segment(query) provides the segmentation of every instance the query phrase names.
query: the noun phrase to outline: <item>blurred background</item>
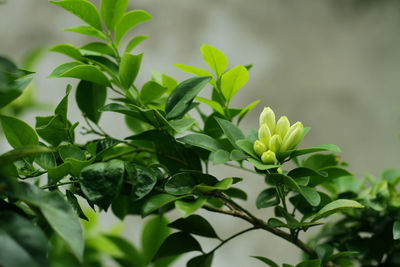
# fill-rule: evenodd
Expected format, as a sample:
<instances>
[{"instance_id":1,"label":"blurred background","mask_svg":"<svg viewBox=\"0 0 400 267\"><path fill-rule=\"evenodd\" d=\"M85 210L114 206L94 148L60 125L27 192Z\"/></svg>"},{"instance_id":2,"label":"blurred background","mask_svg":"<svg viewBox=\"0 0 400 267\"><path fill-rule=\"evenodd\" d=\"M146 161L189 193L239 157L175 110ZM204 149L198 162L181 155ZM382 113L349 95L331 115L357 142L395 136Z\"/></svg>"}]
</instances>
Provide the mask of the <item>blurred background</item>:
<instances>
[{"instance_id":1,"label":"blurred background","mask_svg":"<svg viewBox=\"0 0 400 267\"><path fill-rule=\"evenodd\" d=\"M212 45L226 54L231 66L242 64L255 64L250 72L250 80L233 100L233 106L242 107L258 99L262 101L243 122L242 129L257 128L258 116L264 106L271 106L277 115L287 115L291 122L301 121L312 129L300 146L305 147L328 143L334 143L343 149L342 159L350 164L349 169L361 177L367 174L378 176L384 168L399 168L400 143L397 136L400 131L400 7L400 1L347 0L318 1L308 0L251 0L247 1L231 0L136 0L130 2L129 9L144 9L154 16L152 20L137 27L133 34L143 34L151 36L139 46L136 52L144 52L142 68L136 83L141 84L150 79L151 70L158 70L181 81L189 76L172 66L173 62L206 68L200 52L201 45L205 43ZM43 0L7 0L0 8L0 53L19 63L28 52L39 47L47 48L59 43L69 43L80 46L90 41L89 37L59 30L81 24L80 20L62 9ZM215 266L263 266L247 255L265 255L278 262L297 263L301 253L290 244L267 233L251 232L225 245L215 256ZM67 60L64 56L47 52L37 65L34 83L36 88L35 97L43 105L21 115L33 126L35 116L48 114L64 94L67 82L76 85L75 80L46 78L53 68ZM118 115L111 113L103 115L100 124L112 135L123 137L130 134ZM213 215L210 219L223 238L247 225L235 220ZM248 181L246 190L250 192L248 207L253 206L262 185L262 178L242 173ZM125 220L125 234L136 243L139 238L141 219L131 217ZM79 110L70 96L70 121L81 120ZM217 166L213 171L226 177L233 174L239 176L239 171ZM104 226L112 225L117 220L111 215L105 215ZM204 240L206 251L215 245L214 241ZM263 210L254 212L266 218L268 214ZM184 266L186 256L175 265Z\"/></svg>"}]
</instances>

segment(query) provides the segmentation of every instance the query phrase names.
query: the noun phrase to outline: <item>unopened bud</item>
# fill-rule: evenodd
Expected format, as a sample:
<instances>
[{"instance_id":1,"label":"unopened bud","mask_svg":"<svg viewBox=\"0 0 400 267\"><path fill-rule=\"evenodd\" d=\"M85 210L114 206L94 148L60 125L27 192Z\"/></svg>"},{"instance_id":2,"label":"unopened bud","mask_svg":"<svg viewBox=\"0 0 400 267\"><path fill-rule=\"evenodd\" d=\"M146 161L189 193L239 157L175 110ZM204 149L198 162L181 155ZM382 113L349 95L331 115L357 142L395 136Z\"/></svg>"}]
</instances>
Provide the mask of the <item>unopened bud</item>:
<instances>
[{"instance_id":1,"label":"unopened bud","mask_svg":"<svg viewBox=\"0 0 400 267\"><path fill-rule=\"evenodd\" d=\"M284 138L286 134L290 127L290 123L287 117L285 116L281 116L276 125L275 132L280 135L282 139Z\"/></svg>"},{"instance_id":2,"label":"unopened bud","mask_svg":"<svg viewBox=\"0 0 400 267\"><path fill-rule=\"evenodd\" d=\"M261 157L262 162L266 164L274 164L276 160L276 156L274 152L270 150L269 150L265 152L264 152Z\"/></svg>"},{"instance_id":3,"label":"unopened bud","mask_svg":"<svg viewBox=\"0 0 400 267\"><path fill-rule=\"evenodd\" d=\"M283 140L281 148L281 152L293 149L294 148L299 144L303 137L304 130L303 126L301 122L296 122L295 124L291 126L286 134L285 138Z\"/></svg>"},{"instance_id":4,"label":"unopened bud","mask_svg":"<svg viewBox=\"0 0 400 267\"><path fill-rule=\"evenodd\" d=\"M274 152L276 153L279 152L280 148L282 144L282 139L280 135L276 134L272 136L269 143L269 149Z\"/></svg>"},{"instance_id":5,"label":"unopened bud","mask_svg":"<svg viewBox=\"0 0 400 267\"><path fill-rule=\"evenodd\" d=\"M279 174L283 174L283 172L281 168L279 167L277 170L277 171Z\"/></svg>"},{"instance_id":6,"label":"unopened bud","mask_svg":"<svg viewBox=\"0 0 400 267\"><path fill-rule=\"evenodd\" d=\"M267 150L266 146L259 140L256 140L254 143L253 148L257 155L260 156Z\"/></svg>"},{"instance_id":7,"label":"unopened bud","mask_svg":"<svg viewBox=\"0 0 400 267\"><path fill-rule=\"evenodd\" d=\"M268 148L270 139L271 139L271 133L267 125L268 124L262 124L259 129L258 133L258 137L261 142Z\"/></svg>"},{"instance_id":8,"label":"unopened bud","mask_svg":"<svg viewBox=\"0 0 400 267\"><path fill-rule=\"evenodd\" d=\"M259 121L260 125L266 124L267 125L269 129L271 134L273 134L275 130L275 115L273 111L270 107L265 107L260 115Z\"/></svg>"}]
</instances>

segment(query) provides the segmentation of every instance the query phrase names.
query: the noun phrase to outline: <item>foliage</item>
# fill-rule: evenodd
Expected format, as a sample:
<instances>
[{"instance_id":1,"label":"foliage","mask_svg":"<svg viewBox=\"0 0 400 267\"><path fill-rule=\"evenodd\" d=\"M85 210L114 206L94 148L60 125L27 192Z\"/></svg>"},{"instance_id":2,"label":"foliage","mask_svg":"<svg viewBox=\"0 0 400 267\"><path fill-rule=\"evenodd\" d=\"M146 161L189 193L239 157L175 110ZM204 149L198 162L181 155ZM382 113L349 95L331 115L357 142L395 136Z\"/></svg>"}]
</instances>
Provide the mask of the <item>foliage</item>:
<instances>
[{"instance_id":1,"label":"foliage","mask_svg":"<svg viewBox=\"0 0 400 267\"><path fill-rule=\"evenodd\" d=\"M59 44L49 50L68 56L71 60L55 68L49 78L78 78L75 100L89 128L85 133L95 136L84 144L76 141L78 123L68 120L68 109L72 87L68 85L65 94L51 115L36 117L35 128L13 116L6 115L4 107L12 105L31 81L33 73L21 69L4 57L0 57L0 118L2 130L12 150L0 155L0 237L0 265L5 266L103 266L106 255L121 266L170 266L182 253L195 252L194 257L187 262L187 266L211 266L213 257L218 248L237 236L253 230L263 230L287 240L304 252L305 260L294 266L352 266L356 261L365 266L398 265L400 256L400 204L396 186L400 180L400 171L387 170L381 179L358 180L354 177L336 155L341 149L331 144L305 148L297 148L309 129L298 122L290 126L289 118L282 116L277 122L273 110L266 107L260 115L259 131L247 129L246 136L238 125L258 103L259 99L245 107L231 107L231 100L248 83L250 66L238 65L228 69L228 60L222 52L209 45L202 45L201 52L209 70L181 64L174 66L195 76L180 82L163 73L154 72L151 79L140 87L136 81L143 58L143 53L131 53L147 36L136 36L127 42L127 33L138 25L150 19L151 15L142 10L126 11L128 0L102 0L99 10L88 0L60 0L51 2L80 18L85 24L66 30L98 39L79 48L69 44ZM103 233L93 230L96 219L92 211L85 211L80 207L85 201L94 210L111 210L121 221L127 216L152 216L143 229L141 249L114 233ZM265 181L265 187L261 188L255 204L258 209L273 208L275 215L267 220L257 217L239 203L248 197L239 184L251 182L244 177L216 177L207 170L210 163L228 165L255 173ZM195 213L200 209L235 217L247 221L252 226L222 240L207 219ZM103 111L123 116L132 133L123 140L110 136L99 125ZM324 223L327 217L331 219L309 243L299 240L299 234ZM219 240L220 244L206 253L195 235ZM172 210L177 210L182 217L169 224L165 216ZM279 266L264 255L252 257L270 266ZM198 97L199 92L208 90L210 98ZM202 111L204 104L213 109L209 115ZM295 162L295 168L288 167L287 161ZM194 118L193 112L200 114L200 122Z\"/></svg>"}]
</instances>

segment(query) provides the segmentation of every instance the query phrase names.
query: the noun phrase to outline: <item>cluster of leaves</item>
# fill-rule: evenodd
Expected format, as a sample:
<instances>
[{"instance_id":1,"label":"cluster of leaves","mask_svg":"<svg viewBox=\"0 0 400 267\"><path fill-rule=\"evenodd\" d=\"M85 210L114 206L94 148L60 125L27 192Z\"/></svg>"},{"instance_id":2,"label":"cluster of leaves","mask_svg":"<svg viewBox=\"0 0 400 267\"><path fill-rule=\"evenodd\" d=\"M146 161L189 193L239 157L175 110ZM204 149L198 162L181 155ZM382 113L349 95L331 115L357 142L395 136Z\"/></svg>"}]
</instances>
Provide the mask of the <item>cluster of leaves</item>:
<instances>
[{"instance_id":1,"label":"cluster of leaves","mask_svg":"<svg viewBox=\"0 0 400 267\"><path fill-rule=\"evenodd\" d=\"M211 266L215 251L233 238L252 230L262 229L293 243L306 253L307 259L295 266L348 265L348 258L358 251L354 259L365 260L367 256L364 252L339 243L335 235L324 244L307 245L299 239L299 233L322 223L321 219L342 211L359 223L363 221L352 215L365 213L357 199L367 206L378 205L373 195L378 196L384 187L379 183L363 196L343 193L340 186L344 179L352 177L350 184L357 194L359 183L343 166L336 155L316 153L322 151L341 152L336 145L321 145L313 148L293 149L277 154L277 165L264 164L253 149L253 144L258 138L257 130L251 128L245 136L238 124L258 104L258 100L243 108L231 108L230 101L248 80L250 66L240 65L227 69L228 61L224 54L212 46L203 45L201 51L205 62L212 71L180 64L174 66L196 76L179 83L167 75L154 71L151 79L139 87L136 81L143 55L130 53L147 36L134 36L122 50L123 41L127 33L137 25L150 19L150 15L142 10L127 11L128 0L101 0L100 11L88 0L61 0L51 2L74 14L87 24L66 30L95 37L99 40L78 48L70 44L60 44L49 50L66 55L74 60L56 67L50 76L79 79L75 92L75 100L87 124L86 133L96 137L83 144L74 141L78 124L68 120L68 100L73 86L68 85L64 97L50 116L36 117L35 129L18 118L4 115L0 116L2 130L12 150L0 156L1 234L0 265L5 266L45 266L68 254L72 262L100 266L99 252L107 253L122 266L169 266L182 253L197 252L194 258L188 261L187 266ZM80 199L85 200L90 207L112 212L122 220L128 215L139 215L145 217L156 214L143 231L142 251L123 239L113 236L104 237L120 249L117 254L108 253L84 238L80 220L90 220L81 207ZM216 177L207 170L210 163L228 165L255 173L265 179L265 188L258 194L256 208L274 208L274 216L266 221L255 216L237 202L247 200L247 194L239 186L246 179L239 177ZM15 99L29 82L29 73L19 69L7 59L0 62L1 108ZM237 217L250 223L251 227L222 240L208 221L203 217L194 213L201 208L216 213ZM131 134L123 140L110 136L98 125L103 112L113 112L124 117ZM208 252L204 251L195 235L220 240L220 244ZM168 224L163 216L174 208L182 217ZM207 85L211 86L210 98L197 96ZM279 266L267 257L254 256L270 266ZM289 171L285 169L287 161L293 161L297 166ZM211 114L203 113L201 103L212 108ZM389 193L397 195L393 185L386 184ZM193 112L199 112L200 122L192 118ZM399 236L396 223L395 240ZM360 227L353 231L359 235ZM113 97L107 101L109 92ZM390 201L397 203L394 196Z\"/></svg>"}]
</instances>

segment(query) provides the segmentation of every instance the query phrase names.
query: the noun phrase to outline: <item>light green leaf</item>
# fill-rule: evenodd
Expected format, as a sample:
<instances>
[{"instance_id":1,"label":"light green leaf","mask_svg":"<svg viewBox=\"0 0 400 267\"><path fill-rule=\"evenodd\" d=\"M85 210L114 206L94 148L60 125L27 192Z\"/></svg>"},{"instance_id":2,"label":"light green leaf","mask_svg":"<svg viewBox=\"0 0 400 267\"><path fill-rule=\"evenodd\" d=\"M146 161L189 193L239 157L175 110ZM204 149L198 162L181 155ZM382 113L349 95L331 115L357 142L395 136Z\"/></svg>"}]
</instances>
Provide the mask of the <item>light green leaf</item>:
<instances>
[{"instance_id":1,"label":"light green leaf","mask_svg":"<svg viewBox=\"0 0 400 267\"><path fill-rule=\"evenodd\" d=\"M255 167L260 170L266 170L274 168L278 168L282 165L268 165L261 162L252 158L248 158L247 161L248 161Z\"/></svg>"},{"instance_id":2,"label":"light green leaf","mask_svg":"<svg viewBox=\"0 0 400 267\"><path fill-rule=\"evenodd\" d=\"M150 103L160 98L167 90L167 88L162 86L158 83L153 81L148 81L150 82L145 83L142 88L140 93L140 97L143 103L146 104Z\"/></svg>"},{"instance_id":3,"label":"light green leaf","mask_svg":"<svg viewBox=\"0 0 400 267\"><path fill-rule=\"evenodd\" d=\"M79 49L85 53L85 51L89 51L89 53L93 52L97 54L104 55L108 55L114 57L115 57L114 51L112 47L109 45L105 43L101 42L91 42L79 48Z\"/></svg>"},{"instance_id":4,"label":"light green leaf","mask_svg":"<svg viewBox=\"0 0 400 267\"><path fill-rule=\"evenodd\" d=\"M71 62L67 62L60 65L55 68L48 77L49 78L56 78L58 77L67 71L77 66L84 65L83 63L75 61Z\"/></svg>"},{"instance_id":5,"label":"light green leaf","mask_svg":"<svg viewBox=\"0 0 400 267\"><path fill-rule=\"evenodd\" d=\"M110 86L110 83L107 77L101 70L96 67L92 65L85 65L74 62L69 62L59 66L50 74L49 78L58 77L64 77L75 78L92 82L97 83L104 86Z\"/></svg>"},{"instance_id":6,"label":"light green leaf","mask_svg":"<svg viewBox=\"0 0 400 267\"><path fill-rule=\"evenodd\" d=\"M185 72L196 75L197 76L208 76L213 77L213 75L209 72L200 68L182 64L173 64L173 66L174 66ZM214 87L216 87L216 83L214 79L210 79L209 83Z\"/></svg>"},{"instance_id":7,"label":"light green leaf","mask_svg":"<svg viewBox=\"0 0 400 267\"><path fill-rule=\"evenodd\" d=\"M195 134L190 134L177 139L178 140L186 144L191 144L189 145L200 147L205 149L211 151L215 152L216 151L223 148L218 142L218 141L211 137L207 135L198 133L193 133Z\"/></svg>"},{"instance_id":8,"label":"light green leaf","mask_svg":"<svg viewBox=\"0 0 400 267\"><path fill-rule=\"evenodd\" d=\"M101 2L100 9L100 13L104 23L109 30L113 31L114 27L116 24L122 17L126 9L128 4L128 0L102 0Z\"/></svg>"},{"instance_id":9,"label":"light green leaf","mask_svg":"<svg viewBox=\"0 0 400 267\"><path fill-rule=\"evenodd\" d=\"M216 120L227 137L233 146L239 148L237 144L236 145L236 141L243 139L245 139L245 137L241 130L235 125L231 122L220 118L215 117Z\"/></svg>"},{"instance_id":10,"label":"light green leaf","mask_svg":"<svg viewBox=\"0 0 400 267\"><path fill-rule=\"evenodd\" d=\"M144 35L138 35L140 36L135 36L135 37L131 39L126 47L125 52L129 53L130 52L138 45L143 41L147 39L149 37Z\"/></svg>"},{"instance_id":11,"label":"light green leaf","mask_svg":"<svg viewBox=\"0 0 400 267\"><path fill-rule=\"evenodd\" d=\"M39 140L37 135L33 128L23 121L16 118L2 115L0 115L2 129L6 137L9 144L14 148L20 148L29 145L39 145Z\"/></svg>"},{"instance_id":12,"label":"light green leaf","mask_svg":"<svg viewBox=\"0 0 400 267\"><path fill-rule=\"evenodd\" d=\"M175 202L175 206L176 208L183 218L185 218L199 209L204 205L208 198L202 197L197 198L194 202L190 202L181 200L176 200Z\"/></svg>"},{"instance_id":13,"label":"light green leaf","mask_svg":"<svg viewBox=\"0 0 400 267\"><path fill-rule=\"evenodd\" d=\"M204 60L215 73L217 78L219 78L225 70L228 64L228 60L227 58L222 52L215 48L209 45L205 44L201 47L202 56L203 55Z\"/></svg>"},{"instance_id":14,"label":"light green leaf","mask_svg":"<svg viewBox=\"0 0 400 267\"><path fill-rule=\"evenodd\" d=\"M131 53L126 53L122 56L119 70L119 74L121 81L122 85L126 91L127 90L128 90L136 78L139 71L142 59L143 53L137 55L129 54Z\"/></svg>"},{"instance_id":15,"label":"light green leaf","mask_svg":"<svg viewBox=\"0 0 400 267\"><path fill-rule=\"evenodd\" d=\"M333 201L323 207L318 213L314 215L314 219L313 217L312 222L328 216L334 213L340 212L340 211L353 208L364 208L364 206L357 202L357 201L345 199L340 199Z\"/></svg>"},{"instance_id":16,"label":"light green leaf","mask_svg":"<svg viewBox=\"0 0 400 267\"><path fill-rule=\"evenodd\" d=\"M124 14L120 21L116 24L115 29L115 37L117 44L121 41L125 34L131 29L137 25L151 19L152 18L150 14L143 10L134 10L128 12Z\"/></svg>"},{"instance_id":17,"label":"light green leaf","mask_svg":"<svg viewBox=\"0 0 400 267\"><path fill-rule=\"evenodd\" d=\"M236 145L243 151L247 153L249 155L256 159L260 158L255 154L253 147L253 143L250 140L246 139L236 140Z\"/></svg>"},{"instance_id":18,"label":"light green leaf","mask_svg":"<svg viewBox=\"0 0 400 267\"><path fill-rule=\"evenodd\" d=\"M79 50L72 45L70 44L59 44L49 49L49 51L60 53L70 57L76 60L81 61L82 59L82 55Z\"/></svg>"},{"instance_id":19,"label":"light green leaf","mask_svg":"<svg viewBox=\"0 0 400 267\"><path fill-rule=\"evenodd\" d=\"M259 256L250 256L261 261L271 267L278 267L280 266L271 260L267 258Z\"/></svg>"},{"instance_id":20,"label":"light green leaf","mask_svg":"<svg viewBox=\"0 0 400 267\"><path fill-rule=\"evenodd\" d=\"M141 240L143 252L142 254L143 256L144 265L148 265L159 249L171 231L168 226L168 220L163 216L155 216L148 221L143 227Z\"/></svg>"},{"instance_id":21,"label":"light green leaf","mask_svg":"<svg viewBox=\"0 0 400 267\"><path fill-rule=\"evenodd\" d=\"M223 191L229 189L230 187L233 183L233 178L229 177L230 178L225 178L214 185L213 186L201 184L195 186L195 188L196 190L204 193L208 193L216 190L220 190Z\"/></svg>"},{"instance_id":22,"label":"light green leaf","mask_svg":"<svg viewBox=\"0 0 400 267\"><path fill-rule=\"evenodd\" d=\"M100 31L93 27L89 25L78 25L80 26L70 27L72 28L63 29L63 31L68 31L77 33L90 36L96 37L103 40L108 41L108 40L105 34L101 31Z\"/></svg>"},{"instance_id":23,"label":"light green leaf","mask_svg":"<svg viewBox=\"0 0 400 267\"><path fill-rule=\"evenodd\" d=\"M237 65L239 66L234 67L222 75L221 82L221 89L222 93L227 101L228 102L232 99L235 94L246 84L249 78L248 72L246 68L241 65Z\"/></svg>"},{"instance_id":24,"label":"light green leaf","mask_svg":"<svg viewBox=\"0 0 400 267\"><path fill-rule=\"evenodd\" d=\"M196 97L195 99L200 102L206 104L222 115L225 115L225 113L222 106L217 102L215 101L200 97Z\"/></svg>"},{"instance_id":25,"label":"light green leaf","mask_svg":"<svg viewBox=\"0 0 400 267\"><path fill-rule=\"evenodd\" d=\"M86 0L62 0L58 1L48 1L63 8L71 13L75 15L90 25L99 30L102 31L102 28L99 14L98 13L97 8L90 2Z\"/></svg>"},{"instance_id":26,"label":"light green leaf","mask_svg":"<svg viewBox=\"0 0 400 267\"><path fill-rule=\"evenodd\" d=\"M223 149L218 149L220 150L215 151L213 155L212 156L213 163L214 165L223 164L230 161L230 153L227 151Z\"/></svg>"}]
</instances>

